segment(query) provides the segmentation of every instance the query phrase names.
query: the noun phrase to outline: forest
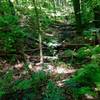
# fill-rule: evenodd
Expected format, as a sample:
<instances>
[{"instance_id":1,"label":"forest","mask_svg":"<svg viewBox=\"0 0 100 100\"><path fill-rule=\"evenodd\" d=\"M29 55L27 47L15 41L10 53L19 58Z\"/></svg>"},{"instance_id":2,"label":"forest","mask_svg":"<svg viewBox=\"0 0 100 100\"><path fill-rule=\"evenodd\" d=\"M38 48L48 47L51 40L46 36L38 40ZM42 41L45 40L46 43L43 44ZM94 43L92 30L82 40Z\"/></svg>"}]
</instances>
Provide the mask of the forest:
<instances>
[{"instance_id":1,"label":"forest","mask_svg":"<svg viewBox=\"0 0 100 100\"><path fill-rule=\"evenodd\" d=\"M100 0L0 0L0 100L100 100Z\"/></svg>"}]
</instances>

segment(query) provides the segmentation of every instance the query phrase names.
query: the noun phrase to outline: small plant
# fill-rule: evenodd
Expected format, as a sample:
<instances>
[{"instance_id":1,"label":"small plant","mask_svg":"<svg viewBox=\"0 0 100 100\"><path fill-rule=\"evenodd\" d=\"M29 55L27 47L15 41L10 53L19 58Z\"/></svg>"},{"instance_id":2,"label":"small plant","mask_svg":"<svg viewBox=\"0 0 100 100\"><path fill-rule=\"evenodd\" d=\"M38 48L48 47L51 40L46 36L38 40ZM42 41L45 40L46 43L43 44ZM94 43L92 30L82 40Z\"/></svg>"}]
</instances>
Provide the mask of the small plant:
<instances>
[{"instance_id":1,"label":"small plant","mask_svg":"<svg viewBox=\"0 0 100 100\"><path fill-rule=\"evenodd\" d=\"M91 56L92 55L91 52L91 47L84 47L80 48L77 52L77 58L82 59L84 59Z\"/></svg>"},{"instance_id":2,"label":"small plant","mask_svg":"<svg viewBox=\"0 0 100 100\"><path fill-rule=\"evenodd\" d=\"M43 100L65 100L65 98L63 96L63 92L61 88L57 87L55 83L51 81L49 81L45 92Z\"/></svg>"}]
</instances>

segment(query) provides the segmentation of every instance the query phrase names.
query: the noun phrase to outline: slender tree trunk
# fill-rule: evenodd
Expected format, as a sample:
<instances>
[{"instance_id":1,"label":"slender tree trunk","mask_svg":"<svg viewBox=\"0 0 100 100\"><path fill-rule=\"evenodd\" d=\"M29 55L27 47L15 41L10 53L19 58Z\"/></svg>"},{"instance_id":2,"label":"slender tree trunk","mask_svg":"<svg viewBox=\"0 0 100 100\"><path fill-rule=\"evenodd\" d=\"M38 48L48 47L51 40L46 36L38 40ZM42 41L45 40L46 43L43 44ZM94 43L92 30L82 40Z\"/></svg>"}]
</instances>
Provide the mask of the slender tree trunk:
<instances>
[{"instance_id":1,"label":"slender tree trunk","mask_svg":"<svg viewBox=\"0 0 100 100\"><path fill-rule=\"evenodd\" d=\"M36 0L33 0L34 7L36 16L35 18L36 18L37 27L36 25L37 34L39 34L39 42L40 54L40 64L43 64L43 56L42 43L42 38L40 26L39 16L36 3Z\"/></svg>"},{"instance_id":2,"label":"slender tree trunk","mask_svg":"<svg viewBox=\"0 0 100 100\"><path fill-rule=\"evenodd\" d=\"M54 0L52 1L54 13L55 23L56 21L56 1Z\"/></svg>"},{"instance_id":3,"label":"slender tree trunk","mask_svg":"<svg viewBox=\"0 0 100 100\"><path fill-rule=\"evenodd\" d=\"M81 17L80 4L80 0L71 0L73 1L73 5L74 9L76 22L78 34L79 33L83 32L82 31L82 26Z\"/></svg>"}]
</instances>

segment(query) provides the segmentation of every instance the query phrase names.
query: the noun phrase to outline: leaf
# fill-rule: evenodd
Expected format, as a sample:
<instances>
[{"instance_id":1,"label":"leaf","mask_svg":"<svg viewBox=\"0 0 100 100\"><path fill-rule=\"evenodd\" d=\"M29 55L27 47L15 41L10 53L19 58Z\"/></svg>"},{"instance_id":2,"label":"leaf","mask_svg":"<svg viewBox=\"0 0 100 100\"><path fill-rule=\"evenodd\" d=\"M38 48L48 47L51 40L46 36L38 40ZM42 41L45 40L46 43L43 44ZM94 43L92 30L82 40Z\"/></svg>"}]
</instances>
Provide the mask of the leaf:
<instances>
[{"instance_id":1,"label":"leaf","mask_svg":"<svg viewBox=\"0 0 100 100\"><path fill-rule=\"evenodd\" d=\"M15 86L15 90L16 89L22 90L30 88L32 84L31 85L31 80L24 80L22 81Z\"/></svg>"},{"instance_id":2,"label":"leaf","mask_svg":"<svg viewBox=\"0 0 100 100\"><path fill-rule=\"evenodd\" d=\"M1 97L6 93L4 91L0 90L0 97Z\"/></svg>"},{"instance_id":3,"label":"leaf","mask_svg":"<svg viewBox=\"0 0 100 100\"><path fill-rule=\"evenodd\" d=\"M91 88L89 87L83 87L79 89L79 94L87 94L91 93Z\"/></svg>"}]
</instances>

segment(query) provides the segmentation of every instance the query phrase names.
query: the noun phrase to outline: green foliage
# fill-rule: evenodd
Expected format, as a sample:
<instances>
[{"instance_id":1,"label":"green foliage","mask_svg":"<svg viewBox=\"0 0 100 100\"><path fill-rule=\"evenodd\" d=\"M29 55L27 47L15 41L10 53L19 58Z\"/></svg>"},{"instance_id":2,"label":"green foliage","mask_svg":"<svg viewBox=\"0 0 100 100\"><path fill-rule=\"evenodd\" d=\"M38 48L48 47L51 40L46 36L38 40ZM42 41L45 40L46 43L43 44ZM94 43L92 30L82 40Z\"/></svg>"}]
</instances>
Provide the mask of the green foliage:
<instances>
[{"instance_id":1,"label":"green foliage","mask_svg":"<svg viewBox=\"0 0 100 100\"><path fill-rule=\"evenodd\" d=\"M14 16L0 16L0 39L1 43L0 46L1 44L0 48L1 46L0 50L2 47L2 50L11 51L16 51L17 47L17 46L20 44L18 43L23 44L24 38L26 35L26 34L23 29L22 30L18 22L18 17Z\"/></svg>"},{"instance_id":2,"label":"green foliage","mask_svg":"<svg viewBox=\"0 0 100 100\"><path fill-rule=\"evenodd\" d=\"M11 10L12 12L12 7L10 7L9 2L10 1L1 0L0 3L0 12L4 13L6 15L11 15L12 14Z\"/></svg>"},{"instance_id":3,"label":"green foliage","mask_svg":"<svg viewBox=\"0 0 100 100\"><path fill-rule=\"evenodd\" d=\"M80 71L78 71L76 77L75 78L76 82L77 80L79 84L80 83L82 82L85 83L85 81L87 85L91 85L93 85L91 84L99 81L100 83L100 77L99 79L100 75L100 72L99 65L95 63L91 63L91 64L86 65L82 68L78 70ZM87 83L89 82L89 84ZM82 81L82 79L83 79L83 80ZM88 81L88 80L89 80L89 81Z\"/></svg>"},{"instance_id":4,"label":"green foliage","mask_svg":"<svg viewBox=\"0 0 100 100\"><path fill-rule=\"evenodd\" d=\"M8 92L12 92L11 91L10 87L12 86L13 78L12 74L13 76L12 70L7 71L9 72L4 73L4 76L2 73L2 76L0 78L0 98L5 94ZM10 90L9 91L9 89L10 89Z\"/></svg>"},{"instance_id":5,"label":"green foliage","mask_svg":"<svg viewBox=\"0 0 100 100\"><path fill-rule=\"evenodd\" d=\"M99 54L100 52L100 45L97 45L92 48L92 53L95 54Z\"/></svg>"},{"instance_id":6,"label":"green foliage","mask_svg":"<svg viewBox=\"0 0 100 100\"><path fill-rule=\"evenodd\" d=\"M91 23L94 19L94 14L93 9L99 5L100 7L100 0L84 0L84 2L83 0L81 4L82 6L82 19L83 23Z\"/></svg>"},{"instance_id":7,"label":"green foliage","mask_svg":"<svg viewBox=\"0 0 100 100\"><path fill-rule=\"evenodd\" d=\"M30 88L32 84L31 82L33 81L30 80L22 80L21 82L20 80L14 88L16 90L22 90Z\"/></svg>"},{"instance_id":8,"label":"green foliage","mask_svg":"<svg viewBox=\"0 0 100 100\"><path fill-rule=\"evenodd\" d=\"M84 31L83 35L84 33L84 38L88 40L95 40L96 38L96 33L93 32L93 28L92 30L90 29L86 31Z\"/></svg>"},{"instance_id":9,"label":"green foliage","mask_svg":"<svg viewBox=\"0 0 100 100\"><path fill-rule=\"evenodd\" d=\"M11 96L18 95L18 91L21 92L19 91L23 91L24 95L22 98L23 98L23 100L26 98L26 99L28 98L32 98L29 100L33 100L33 98L38 98L35 96L39 93L37 92L40 92L40 88L42 85L46 85L46 84L48 77L48 73L47 75L44 71L40 71L36 73L33 73L31 77L27 79L24 80L23 78L23 80L19 79L15 81L13 79L13 75L12 71L10 71L8 72L0 78L0 87L1 85L0 90L0 97L1 99L4 95L6 98L6 94L9 94L13 92L15 93ZM16 98L15 96L14 98Z\"/></svg>"},{"instance_id":10,"label":"green foliage","mask_svg":"<svg viewBox=\"0 0 100 100\"><path fill-rule=\"evenodd\" d=\"M77 51L77 58L80 59L84 59L88 58L93 59L98 59L99 61L100 48L100 46L98 45L94 46L91 46L83 47L78 50Z\"/></svg>"},{"instance_id":11,"label":"green foliage","mask_svg":"<svg viewBox=\"0 0 100 100\"><path fill-rule=\"evenodd\" d=\"M91 46L90 48L88 47L84 47L80 48L77 52L77 56L79 59L83 59L92 55L91 52Z\"/></svg>"},{"instance_id":12,"label":"green foliage","mask_svg":"<svg viewBox=\"0 0 100 100\"><path fill-rule=\"evenodd\" d=\"M83 68L79 69L73 77L74 78L72 78L65 82L65 84L67 84L73 92L73 94L75 97L79 97L85 94L87 94L95 96L96 95L95 88L99 88L98 87L100 84L100 69L98 64L94 63L89 63L91 64L84 65Z\"/></svg>"},{"instance_id":13,"label":"green foliage","mask_svg":"<svg viewBox=\"0 0 100 100\"><path fill-rule=\"evenodd\" d=\"M33 84L37 85L37 86L42 84L43 83L47 82L48 77L48 73L47 75L44 71L40 71L34 74L32 74L32 77L33 83L31 84L35 85Z\"/></svg>"},{"instance_id":14,"label":"green foliage","mask_svg":"<svg viewBox=\"0 0 100 100\"><path fill-rule=\"evenodd\" d=\"M63 97L63 93L62 89L58 88L60 87L57 87L55 83L51 81L49 81L47 87L45 91L45 95L44 93L45 97L44 96L43 100L65 100L65 98Z\"/></svg>"},{"instance_id":15,"label":"green foliage","mask_svg":"<svg viewBox=\"0 0 100 100\"><path fill-rule=\"evenodd\" d=\"M72 50L68 49L64 51L61 55L62 55L60 58L63 56L65 58L61 58L67 63L73 64L71 65L76 68L81 67L81 65L85 64L89 63L88 64L92 62L98 62L96 63L100 64L100 46L98 45L93 46L87 45L87 46L79 48L78 50Z\"/></svg>"},{"instance_id":16,"label":"green foliage","mask_svg":"<svg viewBox=\"0 0 100 100\"><path fill-rule=\"evenodd\" d=\"M65 50L64 52L64 56L65 55L68 57L76 56L76 52L72 50L68 49L70 50Z\"/></svg>"},{"instance_id":17,"label":"green foliage","mask_svg":"<svg viewBox=\"0 0 100 100\"><path fill-rule=\"evenodd\" d=\"M72 95L75 100L76 97L76 100L78 99L80 100L80 97L85 95L86 94L91 95L95 97L97 95L97 91L100 91L100 46L98 45L94 46L91 46L83 47L77 50L76 52L77 62L79 59L80 65L83 60L83 63L86 59L90 59L90 60L85 62L85 63L82 64L81 68L77 70L77 71L73 76L73 77L66 81L65 84L66 84L68 89L67 91L69 91Z\"/></svg>"},{"instance_id":18,"label":"green foliage","mask_svg":"<svg viewBox=\"0 0 100 100\"><path fill-rule=\"evenodd\" d=\"M1 1L0 2L0 50L9 52L13 51L16 52L20 51L23 52L25 39L27 36L31 37L31 34L37 40L38 36L37 31L39 27L42 33L43 30L46 30L50 24L54 23L54 20L64 18L62 17L67 15L66 14L62 6L63 6L66 0L60 0L60 5L59 7L59 2L57 0L53 0L56 2L54 2L51 0L35 0L37 9L38 16L36 15L35 8L33 2L33 0L15 0L12 4L15 6L13 7L12 8L8 1L10 0L3 0ZM13 80L13 73L12 71L8 71L2 74L0 71L0 99L2 100L2 97L5 97L11 93L10 98L16 100L16 99L21 100L18 98L21 94L22 97L23 95L22 100L37 100L42 98L44 100L66 100L64 96L64 92L62 88L58 87L52 80L48 82L49 76L48 78L48 74L43 71L41 71L34 73L30 72L30 74L27 79L23 79ZM67 81L66 80L66 84L75 98L74 99L84 95L89 94L94 96L96 93L95 89L100 92L100 46L98 45L96 46L91 46L83 47L76 51L70 50L69 49L65 51L64 50L64 55L70 58L68 59L74 60L74 56L81 64L81 61L87 60L89 57L90 61L88 61L90 62L82 63L83 64L82 68L78 70L72 78ZM81 8L82 20L83 24L88 22L90 23L92 22L94 17L93 13L93 9L97 6L99 5L100 7L100 0L85 0L81 2ZM48 39L44 34L43 39L47 38L46 41L46 43L51 51L49 52L55 54L54 47L58 40L54 37L49 37ZM85 37L90 40L95 40L95 36L93 35L93 31L89 30L84 32ZM69 13L67 14L68 18L70 18L68 14L71 12L73 14L73 13L72 9L70 12L70 8L65 9ZM39 17L39 26L38 28L37 22L37 17ZM13 9L15 12L15 17L12 13ZM26 70L24 71L28 70L28 65L26 65ZM70 4L71 5L72 5L71 0L69 0ZM53 31L49 30L51 31L47 33L51 33ZM22 17L24 18L19 18L18 16ZM33 45L36 42L32 42ZM69 7L68 3L68 6L64 5L67 7ZM63 13L60 12L62 11ZM71 19L72 21L72 16ZM20 25L23 24L25 25ZM88 63L90 64L85 64Z\"/></svg>"}]
</instances>

